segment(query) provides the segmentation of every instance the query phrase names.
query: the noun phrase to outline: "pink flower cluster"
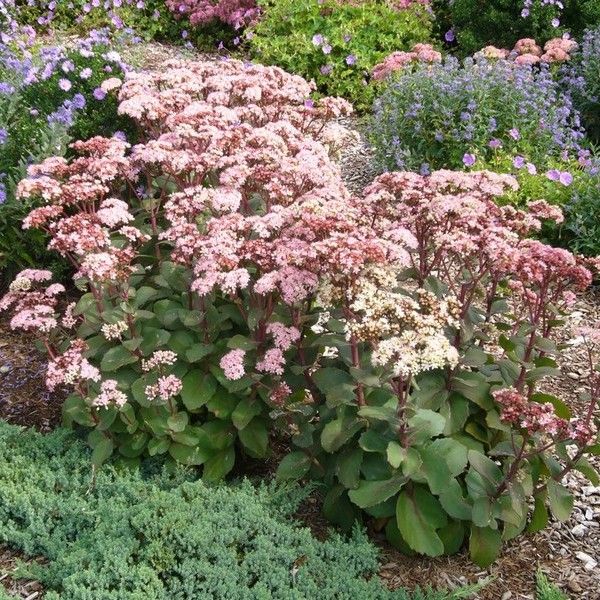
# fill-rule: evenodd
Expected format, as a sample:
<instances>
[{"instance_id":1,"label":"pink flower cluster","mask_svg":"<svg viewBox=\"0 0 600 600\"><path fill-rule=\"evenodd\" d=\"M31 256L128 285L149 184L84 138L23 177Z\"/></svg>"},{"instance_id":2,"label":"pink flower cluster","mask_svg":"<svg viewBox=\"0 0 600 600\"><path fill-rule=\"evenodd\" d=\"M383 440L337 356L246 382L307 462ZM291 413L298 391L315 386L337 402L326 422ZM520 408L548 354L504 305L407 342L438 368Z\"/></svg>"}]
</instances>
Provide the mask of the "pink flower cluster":
<instances>
[{"instance_id":1,"label":"pink flower cluster","mask_svg":"<svg viewBox=\"0 0 600 600\"><path fill-rule=\"evenodd\" d=\"M398 51L394 52L386 57L383 62L378 64L373 67L371 75L374 80L383 80L396 71L401 71L408 67L417 63L430 63L439 62L443 59L440 52L435 50L430 44L424 44L420 43L415 45L410 52Z\"/></svg>"},{"instance_id":2,"label":"pink flower cluster","mask_svg":"<svg viewBox=\"0 0 600 600\"><path fill-rule=\"evenodd\" d=\"M578 46L577 42L567 37L558 37L550 40L545 44L543 49L538 45L534 39L528 38L524 38L517 41L512 51L489 46L482 49L481 52L485 57L493 59L505 59L514 60L515 64L522 65L532 65L540 63L556 63L565 62L571 59L572 53L577 50Z\"/></svg>"},{"instance_id":3,"label":"pink flower cluster","mask_svg":"<svg viewBox=\"0 0 600 600\"><path fill-rule=\"evenodd\" d=\"M91 381L98 382L101 378L99 370L95 367L85 358L84 354L88 348L86 342L80 339L74 339L70 344L69 348L62 354L50 360L47 371L46 380L46 384L49 390L53 390L60 385L74 386Z\"/></svg>"},{"instance_id":4,"label":"pink flower cluster","mask_svg":"<svg viewBox=\"0 0 600 600\"><path fill-rule=\"evenodd\" d=\"M260 10L255 0L167 0L166 5L176 17L187 16L193 25L203 25L216 19L237 29L255 22L260 16Z\"/></svg>"},{"instance_id":5,"label":"pink flower cluster","mask_svg":"<svg viewBox=\"0 0 600 600\"><path fill-rule=\"evenodd\" d=\"M559 440L572 440L583 445L587 444L592 438L594 434L594 429L591 423L576 419L569 421L556 416L552 403L541 404L529 401L526 397L514 389L504 388L493 392L494 399L501 407L502 420L527 430L530 434L537 433L543 433Z\"/></svg>"},{"instance_id":6,"label":"pink flower cluster","mask_svg":"<svg viewBox=\"0 0 600 600\"><path fill-rule=\"evenodd\" d=\"M65 288L60 284L51 284L45 288L39 284L49 281L52 277L52 272L45 270L26 269L20 272L10 286L9 291L0 301L0 312L10 309L14 312L10 322L11 328L16 330L47 333L53 330L57 325L57 313L58 295L64 292Z\"/></svg>"},{"instance_id":7,"label":"pink flower cluster","mask_svg":"<svg viewBox=\"0 0 600 600\"><path fill-rule=\"evenodd\" d=\"M153 401L157 399L167 402L180 393L183 386L182 380L173 374L159 377L156 384L147 386L145 389L145 394L148 400Z\"/></svg>"},{"instance_id":8,"label":"pink flower cluster","mask_svg":"<svg viewBox=\"0 0 600 600\"><path fill-rule=\"evenodd\" d=\"M511 289L517 313L521 319L543 314L553 306L565 310L571 305L573 291L580 291L591 285L592 275L584 261L569 252L524 237L541 228L540 218L560 221L563 213L541 201L534 202L532 212L518 210L511 206L499 206L494 199L517 186L512 176L483 171L466 173L441 170L424 177L414 173L386 173L377 178L365 191L363 214L375 216L374 225L380 236L385 237L400 226L411 232L417 241L416 251L411 254L411 260L421 282L434 273L441 277L458 298L471 301L481 282L502 282ZM470 279L461 280L461 273L471 273Z\"/></svg>"}]
</instances>

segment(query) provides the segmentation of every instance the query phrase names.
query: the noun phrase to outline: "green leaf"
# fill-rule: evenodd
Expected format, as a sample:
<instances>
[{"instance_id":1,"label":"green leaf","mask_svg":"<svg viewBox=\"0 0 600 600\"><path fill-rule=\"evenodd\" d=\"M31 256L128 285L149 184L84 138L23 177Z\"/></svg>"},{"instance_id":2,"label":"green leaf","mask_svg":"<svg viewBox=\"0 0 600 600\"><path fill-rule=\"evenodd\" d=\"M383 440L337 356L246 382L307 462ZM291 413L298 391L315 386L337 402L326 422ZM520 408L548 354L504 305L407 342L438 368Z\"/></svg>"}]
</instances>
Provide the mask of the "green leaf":
<instances>
[{"instance_id":1,"label":"green leaf","mask_svg":"<svg viewBox=\"0 0 600 600\"><path fill-rule=\"evenodd\" d=\"M85 400L76 394L72 394L64 401L62 409L63 415L63 421L65 425L70 426L72 422L89 427L95 426L95 422L92 416L91 408L86 404Z\"/></svg>"},{"instance_id":2,"label":"green leaf","mask_svg":"<svg viewBox=\"0 0 600 600\"><path fill-rule=\"evenodd\" d=\"M238 403L238 400L236 396L219 387L210 399L206 405L207 407L218 419L225 420L230 418Z\"/></svg>"},{"instance_id":3,"label":"green leaf","mask_svg":"<svg viewBox=\"0 0 600 600\"><path fill-rule=\"evenodd\" d=\"M586 458L580 458L574 466L575 469L580 472L589 480L592 485L596 486L600 486L600 478L598 472Z\"/></svg>"},{"instance_id":4,"label":"green leaf","mask_svg":"<svg viewBox=\"0 0 600 600\"><path fill-rule=\"evenodd\" d=\"M409 436L410 434L411 445L416 445L424 443L430 439L439 435L443 432L446 422L445 418L440 414L428 409L417 409L414 415L407 420L410 428Z\"/></svg>"},{"instance_id":5,"label":"green leaf","mask_svg":"<svg viewBox=\"0 0 600 600\"><path fill-rule=\"evenodd\" d=\"M227 343L227 347L231 349L241 349L247 351L251 351L255 349L257 345L257 343L247 337L238 334L229 339Z\"/></svg>"},{"instance_id":6,"label":"green leaf","mask_svg":"<svg viewBox=\"0 0 600 600\"><path fill-rule=\"evenodd\" d=\"M452 479L449 467L445 461L445 457L429 447L424 447L419 450L422 462L420 472L426 479L432 493L439 494L443 492L447 487Z\"/></svg>"},{"instance_id":7,"label":"green leaf","mask_svg":"<svg viewBox=\"0 0 600 600\"><path fill-rule=\"evenodd\" d=\"M463 495L463 491L459 482L454 478L447 487L439 496L439 500L445 511L453 518L468 521L472 519L472 508Z\"/></svg>"},{"instance_id":8,"label":"green leaf","mask_svg":"<svg viewBox=\"0 0 600 600\"><path fill-rule=\"evenodd\" d=\"M311 460L309 456L303 452L299 451L294 451L284 457L277 469L276 476L278 479L294 481L301 479L310 470Z\"/></svg>"},{"instance_id":9,"label":"green leaf","mask_svg":"<svg viewBox=\"0 0 600 600\"><path fill-rule=\"evenodd\" d=\"M172 441L168 438L152 438L148 443L148 452L150 456L153 456L163 454L168 451Z\"/></svg>"},{"instance_id":10,"label":"green leaf","mask_svg":"<svg viewBox=\"0 0 600 600\"><path fill-rule=\"evenodd\" d=\"M211 452L199 446L195 446L193 447L177 443L174 443L170 445L168 450L170 455L178 462L186 465L193 466L203 465L211 456Z\"/></svg>"},{"instance_id":11,"label":"green leaf","mask_svg":"<svg viewBox=\"0 0 600 600\"><path fill-rule=\"evenodd\" d=\"M190 346L185 352L185 356L188 361L192 363L201 361L204 358L214 352L215 348L214 344L205 344L197 343Z\"/></svg>"},{"instance_id":12,"label":"green leaf","mask_svg":"<svg viewBox=\"0 0 600 600\"><path fill-rule=\"evenodd\" d=\"M140 348L144 355L148 355L167 343L170 338L170 332L156 327L144 327L142 333L142 341Z\"/></svg>"},{"instance_id":13,"label":"green leaf","mask_svg":"<svg viewBox=\"0 0 600 600\"><path fill-rule=\"evenodd\" d=\"M387 422L392 424L397 422L396 409L390 406L366 406L359 409L358 415L365 418Z\"/></svg>"},{"instance_id":14,"label":"green leaf","mask_svg":"<svg viewBox=\"0 0 600 600\"><path fill-rule=\"evenodd\" d=\"M483 408L487 410L491 409L494 405L490 395L490 386L483 374L473 371L462 371L451 379L451 389L458 392L471 401Z\"/></svg>"},{"instance_id":15,"label":"green leaf","mask_svg":"<svg viewBox=\"0 0 600 600\"><path fill-rule=\"evenodd\" d=\"M565 521L569 519L573 508L574 500L572 495L567 488L557 482L553 479L549 479L547 483L548 499L552 513L560 521Z\"/></svg>"},{"instance_id":16,"label":"green leaf","mask_svg":"<svg viewBox=\"0 0 600 600\"><path fill-rule=\"evenodd\" d=\"M342 485L336 485L329 490L324 499L323 504L323 513L327 519L341 528L346 531L350 531L360 514L359 510L349 499L345 489Z\"/></svg>"},{"instance_id":17,"label":"green leaf","mask_svg":"<svg viewBox=\"0 0 600 600\"><path fill-rule=\"evenodd\" d=\"M399 468L404 459L406 455L406 451L399 443L394 441L390 441L387 447L387 458L390 465L395 468Z\"/></svg>"},{"instance_id":18,"label":"green leaf","mask_svg":"<svg viewBox=\"0 0 600 600\"><path fill-rule=\"evenodd\" d=\"M473 450L469 450L468 457L469 462L472 468L484 478L489 484L495 488L497 486L502 482L503 478L502 472L498 466L490 459L483 454Z\"/></svg>"},{"instance_id":19,"label":"green leaf","mask_svg":"<svg viewBox=\"0 0 600 600\"><path fill-rule=\"evenodd\" d=\"M237 405L231 416L232 421L237 429L242 429L246 427L254 417L259 415L262 411L262 406L259 400L248 398L243 398Z\"/></svg>"},{"instance_id":20,"label":"green leaf","mask_svg":"<svg viewBox=\"0 0 600 600\"><path fill-rule=\"evenodd\" d=\"M319 390L325 394L329 406L334 407L343 404L352 404L356 402L356 396L355 392L356 384L350 375L345 371L331 367L325 367L318 370L314 373L313 378Z\"/></svg>"},{"instance_id":21,"label":"green leaf","mask_svg":"<svg viewBox=\"0 0 600 600\"><path fill-rule=\"evenodd\" d=\"M403 486L407 480L404 476L397 474L391 478L386 480L368 481L362 480L359 484L358 488L348 492L348 496L353 503L363 509L383 502L397 493Z\"/></svg>"},{"instance_id":22,"label":"green leaf","mask_svg":"<svg viewBox=\"0 0 600 600\"><path fill-rule=\"evenodd\" d=\"M500 531L488 527L482 528L472 525L469 542L469 549L471 558L480 568L485 568L492 564L499 554L502 544L502 540Z\"/></svg>"},{"instance_id":23,"label":"green leaf","mask_svg":"<svg viewBox=\"0 0 600 600\"><path fill-rule=\"evenodd\" d=\"M268 432L266 424L264 420L259 418L255 418L243 429L238 432L238 436L241 442L251 455L258 458L262 458L266 456L268 443Z\"/></svg>"},{"instance_id":24,"label":"green leaf","mask_svg":"<svg viewBox=\"0 0 600 600\"><path fill-rule=\"evenodd\" d=\"M360 476L360 470L363 459L363 450L360 448L353 448L347 450L339 455L336 466L336 473L339 480L347 489L354 489L359 486Z\"/></svg>"},{"instance_id":25,"label":"green leaf","mask_svg":"<svg viewBox=\"0 0 600 600\"><path fill-rule=\"evenodd\" d=\"M235 450L233 446L224 449L212 456L204 463L203 476L204 481L216 482L224 478L232 469L235 463Z\"/></svg>"},{"instance_id":26,"label":"green leaf","mask_svg":"<svg viewBox=\"0 0 600 600\"><path fill-rule=\"evenodd\" d=\"M187 425L189 420L189 415L185 412L180 412L170 416L167 421L167 426L172 432L177 433L184 431Z\"/></svg>"},{"instance_id":27,"label":"green leaf","mask_svg":"<svg viewBox=\"0 0 600 600\"><path fill-rule=\"evenodd\" d=\"M363 428L363 423L355 417L349 416L344 416L333 420L326 424L321 434L321 442L323 449L327 452L332 453L338 450L359 431Z\"/></svg>"},{"instance_id":28,"label":"green leaf","mask_svg":"<svg viewBox=\"0 0 600 600\"><path fill-rule=\"evenodd\" d=\"M416 552L410 548L402 536L397 525L396 519L390 519L387 524L385 530L386 538L389 543L403 554L408 556L412 556L416 555Z\"/></svg>"},{"instance_id":29,"label":"green leaf","mask_svg":"<svg viewBox=\"0 0 600 600\"><path fill-rule=\"evenodd\" d=\"M423 488L417 486L412 493L403 490L398 497L396 509L396 519L399 530L403 538L411 548L417 552L431 556L438 556L444 553L444 544L436 532L436 529L443 527L447 524L446 514L436 498Z\"/></svg>"},{"instance_id":30,"label":"green leaf","mask_svg":"<svg viewBox=\"0 0 600 600\"><path fill-rule=\"evenodd\" d=\"M468 448L458 441L451 438L441 438L433 441L428 447L428 449L444 459L450 471L451 476L455 477L461 474L467 466L468 460Z\"/></svg>"},{"instance_id":31,"label":"green leaf","mask_svg":"<svg viewBox=\"0 0 600 600\"><path fill-rule=\"evenodd\" d=\"M387 444L386 439L374 429L368 429L367 431L363 432L359 438L359 446L366 452L375 452L382 453L386 452Z\"/></svg>"},{"instance_id":32,"label":"green leaf","mask_svg":"<svg viewBox=\"0 0 600 600\"><path fill-rule=\"evenodd\" d=\"M120 345L109 349L104 355L103 355L100 366L101 371L106 372L113 372L126 365L137 361L137 357L124 347Z\"/></svg>"},{"instance_id":33,"label":"green leaf","mask_svg":"<svg viewBox=\"0 0 600 600\"><path fill-rule=\"evenodd\" d=\"M456 554L461 549L464 542L465 534L466 532L464 524L459 521L450 521L446 526L438 530L437 532L444 545L444 554L449 555Z\"/></svg>"},{"instance_id":34,"label":"green leaf","mask_svg":"<svg viewBox=\"0 0 600 600\"><path fill-rule=\"evenodd\" d=\"M114 449L114 443L110 437L102 436L102 438L94 444L91 459L92 464L98 467L102 465L112 454Z\"/></svg>"},{"instance_id":35,"label":"green leaf","mask_svg":"<svg viewBox=\"0 0 600 600\"><path fill-rule=\"evenodd\" d=\"M183 384L181 394L181 398L186 408L191 411L196 410L206 404L213 396L217 388L217 384L214 378L210 374L206 374L199 370L193 370L184 376L182 380Z\"/></svg>"},{"instance_id":36,"label":"green leaf","mask_svg":"<svg viewBox=\"0 0 600 600\"><path fill-rule=\"evenodd\" d=\"M529 531L533 533L543 530L547 526L549 519L548 511L546 505L546 494L539 494L535 496L535 501L534 508L528 528Z\"/></svg>"}]
</instances>

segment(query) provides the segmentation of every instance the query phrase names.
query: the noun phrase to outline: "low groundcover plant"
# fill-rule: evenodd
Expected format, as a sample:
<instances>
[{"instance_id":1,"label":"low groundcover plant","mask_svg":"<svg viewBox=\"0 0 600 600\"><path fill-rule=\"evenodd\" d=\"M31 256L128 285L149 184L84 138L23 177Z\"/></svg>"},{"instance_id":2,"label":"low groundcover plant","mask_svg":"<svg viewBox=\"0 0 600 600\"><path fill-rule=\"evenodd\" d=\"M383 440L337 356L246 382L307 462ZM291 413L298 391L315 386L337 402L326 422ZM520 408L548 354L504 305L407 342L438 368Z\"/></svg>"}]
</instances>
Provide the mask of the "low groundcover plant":
<instances>
[{"instance_id":1,"label":"low groundcover plant","mask_svg":"<svg viewBox=\"0 0 600 600\"><path fill-rule=\"evenodd\" d=\"M13 312L11 327L37 334L49 353L47 386L73 389L64 406L66 420L88 427L93 462L98 466L115 451L126 463L162 453L186 465L202 465L205 480L218 480L231 471L239 453L261 459L269 453L269 435L285 435L294 449L282 460L277 474L284 479L315 478L326 486L325 513L346 527L365 514L400 548L434 556L457 551L467 539L473 559L482 566L492 562L504 541L547 524L549 507L556 518L567 519L573 501L560 479L573 468L598 481L584 455L596 451L597 372L591 369L589 397L571 407L543 390L543 378L556 373L562 350L555 342L577 294L589 286L598 263L528 238L547 221L561 221L562 212L543 201L531 202L525 211L496 205L496 198L518 187L514 177L486 172L436 171L427 176L402 171L382 175L359 196L350 195L329 155L341 144L343 131L333 121L351 110L341 99L312 100L313 85L280 69L227 60L215 63L170 63L164 73L130 74L120 90L120 111L139 124L142 142L132 147L117 136L73 143L74 159L55 157L31 167L18 195L44 201L26 217L23 225L47 231L52 248L72 263L81 298L62 309L63 288L43 269L20 272L0 306ZM598 331L581 331L593 362Z\"/></svg>"},{"instance_id":2,"label":"low groundcover plant","mask_svg":"<svg viewBox=\"0 0 600 600\"><path fill-rule=\"evenodd\" d=\"M348 540L334 533L323 543L289 518L305 494L296 488L271 484L254 487L247 481L227 486L208 486L188 472L168 473L148 464L140 471L103 469L90 486L89 455L81 441L62 429L45 436L0 422L0 540L32 558L44 557L43 564L34 560L21 565L16 576L39 580L47 600L169 600L188 597L197 600L276 598L306 599L357 598L372 600L454 600L470 597L469 587L451 592L424 590L411 593L404 590L388 591L375 575L378 567L377 550L358 529Z\"/></svg>"}]
</instances>

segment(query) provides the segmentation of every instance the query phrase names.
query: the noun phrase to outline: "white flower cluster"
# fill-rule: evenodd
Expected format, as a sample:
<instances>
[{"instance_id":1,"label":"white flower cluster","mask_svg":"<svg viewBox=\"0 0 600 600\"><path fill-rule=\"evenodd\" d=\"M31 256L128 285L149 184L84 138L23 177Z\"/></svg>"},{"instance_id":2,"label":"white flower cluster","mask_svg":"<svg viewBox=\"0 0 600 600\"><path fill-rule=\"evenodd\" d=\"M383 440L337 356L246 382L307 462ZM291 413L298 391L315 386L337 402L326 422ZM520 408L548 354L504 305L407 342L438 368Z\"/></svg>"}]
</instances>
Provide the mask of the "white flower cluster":
<instances>
[{"instance_id":1,"label":"white flower cluster","mask_svg":"<svg viewBox=\"0 0 600 600\"><path fill-rule=\"evenodd\" d=\"M449 328L458 326L458 302L453 298L439 299L432 293L421 288L411 291L397 291L397 278L394 270L377 267L371 269L355 281L348 293L350 308L355 317L346 324L347 337L371 343L373 347L372 361L375 366L383 366L391 369L395 376L407 377L426 370L457 365L459 356L456 349L451 344L445 332Z\"/></svg>"},{"instance_id":2,"label":"white flower cluster","mask_svg":"<svg viewBox=\"0 0 600 600\"><path fill-rule=\"evenodd\" d=\"M102 325L101 329L102 333L107 340L116 340L120 339L122 334L128 329L127 323L124 321L120 321L113 324L106 324Z\"/></svg>"}]
</instances>

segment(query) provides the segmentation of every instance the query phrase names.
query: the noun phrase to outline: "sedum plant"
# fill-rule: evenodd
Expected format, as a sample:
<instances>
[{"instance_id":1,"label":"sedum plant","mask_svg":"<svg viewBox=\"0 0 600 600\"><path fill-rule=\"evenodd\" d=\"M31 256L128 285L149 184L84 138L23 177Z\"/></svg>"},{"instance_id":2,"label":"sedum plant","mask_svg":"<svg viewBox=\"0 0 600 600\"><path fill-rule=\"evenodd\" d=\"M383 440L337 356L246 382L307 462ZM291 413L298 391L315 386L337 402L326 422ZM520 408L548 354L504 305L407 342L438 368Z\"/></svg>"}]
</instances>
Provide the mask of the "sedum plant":
<instances>
[{"instance_id":1,"label":"sedum plant","mask_svg":"<svg viewBox=\"0 0 600 600\"><path fill-rule=\"evenodd\" d=\"M0 308L12 310L11 327L37 333L49 353L48 386L74 388L64 407L66 420L88 427L93 462L98 465L115 452L127 462L164 454L184 464L202 466L204 479L219 480L232 470L237 455L267 456L270 435L286 435L294 449L282 460L278 473L284 479L314 478L326 485L325 513L343 526L366 514L401 549L435 556L456 551L468 540L473 559L483 566L493 561L503 541L547 523L548 507L557 518L567 518L573 501L560 479L573 468L598 481L584 455L595 451L598 386L595 372L581 413L543 391L542 378L555 373L562 349L555 342L576 293L589 287L596 262L527 238L547 220L560 221L561 211L537 200L525 210L497 206L495 199L518 187L513 177L485 172L435 171L430 177L402 171L381 175L361 196L350 196L328 154L342 141L341 130L329 122L350 111L342 99L311 100L312 85L279 69L226 60L219 63L171 63L165 73L131 74L120 90L120 111L139 123L142 142L131 148L119 138L94 138L71 146L80 155L70 161L54 157L34 166L19 187L20 196L45 200L24 220L24 226L41 228L51 236L50 247L72 262L82 297L62 310L62 286L52 283L46 270L26 270L15 279Z\"/></svg>"},{"instance_id":2,"label":"sedum plant","mask_svg":"<svg viewBox=\"0 0 600 600\"><path fill-rule=\"evenodd\" d=\"M465 174L440 170L427 177L411 173L382 174L366 191L361 213L381 236L408 245L408 255L392 265L370 267L354 280L325 282L317 301L323 308L313 343L329 345L321 368L313 373L319 397L308 417L289 407L297 415L291 429L296 450L283 459L278 475L287 480L307 475L324 480L330 488L324 502L325 512L339 524L349 526L363 510L399 549L435 556L458 551L467 539L473 560L484 567L493 561L503 543L526 529L536 530L547 525L549 507L556 519L567 519L572 506L571 494L559 481L574 468L598 482L598 476L584 456L597 451L598 374L591 358L590 390L580 411L575 413L558 398L543 391L543 377L555 373L560 352L555 336L578 291L591 284L591 272L570 253L524 237L541 226L541 219L561 220L560 211L542 202L531 203L528 212L497 206L494 199L517 186L513 177L483 172ZM599 335L591 330L581 334L594 345Z\"/></svg>"}]
</instances>

